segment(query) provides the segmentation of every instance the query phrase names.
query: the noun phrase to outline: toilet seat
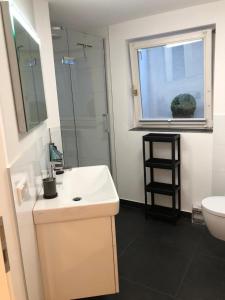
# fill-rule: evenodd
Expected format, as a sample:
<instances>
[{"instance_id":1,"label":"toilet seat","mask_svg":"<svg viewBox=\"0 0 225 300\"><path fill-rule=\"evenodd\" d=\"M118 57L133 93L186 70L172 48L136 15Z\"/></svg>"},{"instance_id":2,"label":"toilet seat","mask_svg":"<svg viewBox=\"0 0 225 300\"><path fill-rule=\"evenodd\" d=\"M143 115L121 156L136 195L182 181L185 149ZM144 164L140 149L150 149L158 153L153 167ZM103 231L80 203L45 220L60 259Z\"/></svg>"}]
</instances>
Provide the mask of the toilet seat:
<instances>
[{"instance_id":1,"label":"toilet seat","mask_svg":"<svg viewBox=\"0 0 225 300\"><path fill-rule=\"evenodd\" d=\"M213 197L208 197L202 200L202 206L205 210L214 215L225 218L225 196L211 196Z\"/></svg>"}]
</instances>

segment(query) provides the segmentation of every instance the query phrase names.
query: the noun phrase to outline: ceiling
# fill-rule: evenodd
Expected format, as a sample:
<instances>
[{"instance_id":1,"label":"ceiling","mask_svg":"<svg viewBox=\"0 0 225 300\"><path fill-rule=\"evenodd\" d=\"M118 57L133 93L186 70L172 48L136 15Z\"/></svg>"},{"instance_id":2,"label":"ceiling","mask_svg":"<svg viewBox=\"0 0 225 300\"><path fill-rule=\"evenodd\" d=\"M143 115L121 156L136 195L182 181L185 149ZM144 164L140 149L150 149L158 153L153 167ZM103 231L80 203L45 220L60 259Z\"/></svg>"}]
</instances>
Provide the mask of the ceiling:
<instances>
[{"instance_id":1,"label":"ceiling","mask_svg":"<svg viewBox=\"0 0 225 300\"><path fill-rule=\"evenodd\" d=\"M146 16L177 9L206 3L218 1L219 0L49 0L50 4L50 13L53 26L54 25L62 25L84 31L94 27L98 28L137 18Z\"/></svg>"}]
</instances>

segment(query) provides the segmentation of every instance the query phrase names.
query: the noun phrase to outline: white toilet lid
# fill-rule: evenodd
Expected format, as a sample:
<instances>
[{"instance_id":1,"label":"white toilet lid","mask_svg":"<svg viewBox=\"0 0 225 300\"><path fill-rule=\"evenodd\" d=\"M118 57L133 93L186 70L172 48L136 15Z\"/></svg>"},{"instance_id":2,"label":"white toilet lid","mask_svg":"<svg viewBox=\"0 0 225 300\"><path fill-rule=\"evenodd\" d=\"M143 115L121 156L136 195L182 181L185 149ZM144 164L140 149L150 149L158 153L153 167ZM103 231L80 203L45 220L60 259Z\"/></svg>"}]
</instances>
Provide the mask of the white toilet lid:
<instances>
[{"instance_id":1,"label":"white toilet lid","mask_svg":"<svg viewBox=\"0 0 225 300\"><path fill-rule=\"evenodd\" d=\"M203 208L204 208L211 213L218 216L225 217L225 196L214 196L212 197L208 197L204 199L203 198L202 204Z\"/></svg>"}]
</instances>

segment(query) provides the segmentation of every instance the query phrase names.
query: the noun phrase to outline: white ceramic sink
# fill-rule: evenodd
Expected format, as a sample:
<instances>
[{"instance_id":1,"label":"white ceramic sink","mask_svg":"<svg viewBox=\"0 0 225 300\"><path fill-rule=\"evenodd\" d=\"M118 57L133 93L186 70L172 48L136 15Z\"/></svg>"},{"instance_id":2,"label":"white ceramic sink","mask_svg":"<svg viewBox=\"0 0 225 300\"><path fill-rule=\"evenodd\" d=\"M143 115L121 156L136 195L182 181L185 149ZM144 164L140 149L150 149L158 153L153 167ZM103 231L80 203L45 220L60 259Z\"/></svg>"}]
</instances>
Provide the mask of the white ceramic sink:
<instances>
[{"instance_id":1,"label":"white ceramic sink","mask_svg":"<svg viewBox=\"0 0 225 300\"><path fill-rule=\"evenodd\" d=\"M57 186L58 197L53 199L44 199L42 198L36 202L33 211L34 220L35 224L56 222L60 222L79 219L83 219L116 215L119 211L119 198L114 185L111 175L107 166L92 166L90 167L86 167L74 168L70 170L66 170L64 174L60 175L57 175L57 181L61 182ZM81 201L73 201L77 197L81 197Z\"/></svg>"}]
</instances>

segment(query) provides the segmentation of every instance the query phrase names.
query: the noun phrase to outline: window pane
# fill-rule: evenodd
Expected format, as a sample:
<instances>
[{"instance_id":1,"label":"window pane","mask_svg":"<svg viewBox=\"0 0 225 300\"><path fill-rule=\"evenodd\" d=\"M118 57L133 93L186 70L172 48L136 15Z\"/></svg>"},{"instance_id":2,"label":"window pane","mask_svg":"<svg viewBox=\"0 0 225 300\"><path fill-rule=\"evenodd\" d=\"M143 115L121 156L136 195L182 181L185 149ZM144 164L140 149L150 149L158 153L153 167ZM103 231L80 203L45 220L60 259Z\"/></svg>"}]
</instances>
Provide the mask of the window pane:
<instances>
[{"instance_id":1,"label":"window pane","mask_svg":"<svg viewBox=\"0 0 225 300\"><path fill-rule=\"evenodd\" d=\"M142 115L143 119L153 119L188 118L204 118L204 44L202 39L188 42L170 44L163 46L141 49L138 50L138 55L139 71L141 91Z\"/></svg>"}]
</instances>

